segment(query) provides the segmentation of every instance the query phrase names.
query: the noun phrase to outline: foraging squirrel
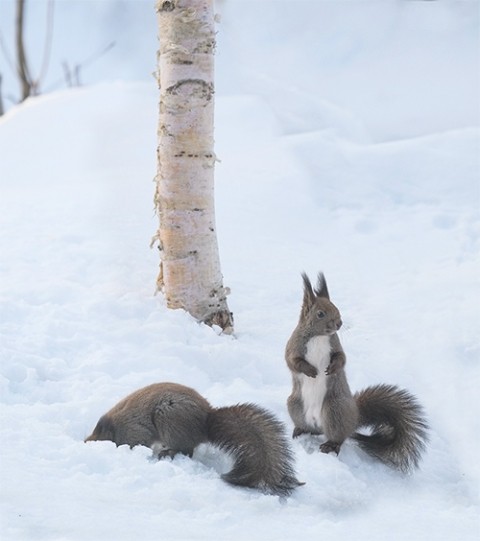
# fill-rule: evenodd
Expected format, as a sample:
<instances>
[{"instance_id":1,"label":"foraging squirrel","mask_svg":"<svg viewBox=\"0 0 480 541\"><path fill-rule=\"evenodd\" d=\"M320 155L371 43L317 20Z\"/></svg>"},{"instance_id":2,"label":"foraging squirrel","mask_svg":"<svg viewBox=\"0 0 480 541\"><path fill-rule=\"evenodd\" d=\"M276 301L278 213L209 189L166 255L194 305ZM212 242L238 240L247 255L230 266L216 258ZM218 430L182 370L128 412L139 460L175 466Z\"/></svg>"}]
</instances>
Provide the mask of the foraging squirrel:
<instances>
[{"instance_id":1,"label":"foraging squirrel","mask_svg":"<svg viewBox=\"0 0 480 541\"><path fill-rule=\"evenodd\" d=\"M283 424L271 413L253 404L243 404L227 407L213 408L206 399L193 389L176 383L156 383L138 390L126 397L100 418L93 432L85 441L110 440L118 445L127 444L131 447L138 445L150 447L159 458L173 457L178 453L192 456L194 448L202 443L209 442L230 454L234 459L234 465L230 472L222 475L223 479L231 484L259 489L266 493L288 496L297 486L304 484L296 479L293 464L293 457Z\"/></svg>"},{"instance_id":2,"label":"foraging squirrel","mask_svg":"<svg viewBox=\"0 0 480 541\"><path fill-rule=\"evenodd\" d=\"M350 437L357 441L363 450L387 464L404 472L417 467L427 441L428 426L421 407L414 396L407 391L392 385L379 385L368 387L352 396L344 369L346 358L337 333L343 323L339 311L330 300L326 282L323 274L319 272L317 286L313 289L308 276L302 273L304 292L299 322L286 346L285 357L292 374L293 390L287 401L288 409L294 424L293 438L306 434L324 434L327 440L319 446L324 453L334 452L338 454L345 439ZM362 428L369 428L371 432L368 436L357 431Z\"/></svg>"}]
</instances>

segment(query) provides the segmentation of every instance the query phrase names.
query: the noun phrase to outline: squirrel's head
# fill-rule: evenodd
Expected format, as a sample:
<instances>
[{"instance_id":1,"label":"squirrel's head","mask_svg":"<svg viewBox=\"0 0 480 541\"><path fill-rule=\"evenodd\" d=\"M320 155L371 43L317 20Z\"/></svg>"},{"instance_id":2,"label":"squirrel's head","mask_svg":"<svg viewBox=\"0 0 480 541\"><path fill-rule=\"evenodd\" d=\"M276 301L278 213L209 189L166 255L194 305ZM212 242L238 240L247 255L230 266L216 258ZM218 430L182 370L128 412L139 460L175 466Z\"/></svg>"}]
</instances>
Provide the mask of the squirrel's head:
<instances>
[{"instance_id":1,"label":"squirrel's head","mask_svg":"<svg viewBox=\"0 0 480 541\"><path fill-rule=\"evenodd\" d=\"M107 440L114 441L115 431L114 424L110 418L106 413L100 419L91 435L85 438L84 442L93 441L103 441Z\"/></svg>"},{"instance_id":2,"label":"squirrel's head","mask_svg":"<svg viewBox=\"0 0 480 541\"><path fill-rule=\"evenodd\" d=\"M330 300L326 282L323 273L319 273L316 288L312 287L310 280L306 274L302 273L304 288L303 302L300 317L300 325L304 326L307 333L313 336L322 335L332 335L340 329L342 322L339 310Z\"/></svg>"}]
</instances>

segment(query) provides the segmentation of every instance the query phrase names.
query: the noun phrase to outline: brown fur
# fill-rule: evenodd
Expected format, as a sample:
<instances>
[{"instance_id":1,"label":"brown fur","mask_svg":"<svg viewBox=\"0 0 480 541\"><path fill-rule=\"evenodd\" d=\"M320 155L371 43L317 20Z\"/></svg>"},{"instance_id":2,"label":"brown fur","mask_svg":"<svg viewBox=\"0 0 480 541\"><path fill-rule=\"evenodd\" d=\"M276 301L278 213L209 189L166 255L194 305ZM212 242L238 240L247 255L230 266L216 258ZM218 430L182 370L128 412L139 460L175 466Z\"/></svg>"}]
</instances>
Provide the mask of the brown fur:
<instances>
[{"instance_id":1,"label":"brown fur","mask_svg":"<svg viewBox=\"0 0 480 541\"><path fill-rule=\"evenodd\" d=\"M136 391L121 401L100 418L93 432L85 441L110 440L118 445L127 444L131 446L140 445L151 447L160 458L181 453L191 456L195 447L204 442L209 442L230 453L234 459L234 465L231 471L221 477L231 484L261 489L267 493L288 495L300 484L295 477L292 455L283 425L269 412L253 404L245 404L215 409L196 390L174 383L157 383Z\"/></svg>"},{"instance_id":2,"label":"brown fur","mask_svg":"<svg viewBox=\"0 0 480 541\"><path fill-rule=\"evenodd\" d=\"M384 385L372 386L352 396L347 380L345 370L346 357L336 332L341 326L340 312L330 300L324 275L319 273L317 287L313 288L307 275L303 273L304 293L300 319L287 344L285 355L288 366L292 373L293 390L287 402L289 412L295 426L293 438L305 433L325 434L327 441L320 446L322 452L339 452L342 444L349 437L354 438L365 451L387 464L406 472L417 466L427 441L428 426L421 407L411 394L394 386ZM370 436L355 432L363 426L372 429Z\"/></svg>"}]
</instances>

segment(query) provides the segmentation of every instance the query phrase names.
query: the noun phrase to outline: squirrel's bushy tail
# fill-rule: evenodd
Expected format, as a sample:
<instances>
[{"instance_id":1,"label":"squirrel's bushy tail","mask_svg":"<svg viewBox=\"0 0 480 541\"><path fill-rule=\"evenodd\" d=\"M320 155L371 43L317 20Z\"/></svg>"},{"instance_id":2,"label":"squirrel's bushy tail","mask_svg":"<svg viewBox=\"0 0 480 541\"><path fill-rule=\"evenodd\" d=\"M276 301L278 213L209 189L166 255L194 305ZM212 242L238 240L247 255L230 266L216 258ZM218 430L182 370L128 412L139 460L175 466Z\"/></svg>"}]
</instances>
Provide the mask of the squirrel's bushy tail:
<instances>
[{"instance_id":1,"label":"squirrel's bushy tail","mask_svg":"<svg viewBox=\"0 0 480 541\"><path fill-rule=\"evenodd\" d=\"M371 428L371 435L355 433L353 437L365 451L383 462L404 472L408 472L418 466L422 454L428 440L428 425L422 409L416 398L407 391L392 385L381 384L369 387L355 394L355 398L359 411L359 428Z\"/></svg>"},{"instance_id":2,"label":"squirrel's bushy tail","mask_svg":"<svg viewBox=\"0 0 480 541\"><path fill-rule=\"evenodd\" d=\"M234 465L231 471L221 476L224 480L232 484L260 489L267 493L287 496L298 486L302 484L296 479L293 464L293 457L283 424L271 413L253 404L242 404L215 409L210 412L207 420L209 441L223 450L231 454L234 459Z\"/></svg>"}]
</instances>

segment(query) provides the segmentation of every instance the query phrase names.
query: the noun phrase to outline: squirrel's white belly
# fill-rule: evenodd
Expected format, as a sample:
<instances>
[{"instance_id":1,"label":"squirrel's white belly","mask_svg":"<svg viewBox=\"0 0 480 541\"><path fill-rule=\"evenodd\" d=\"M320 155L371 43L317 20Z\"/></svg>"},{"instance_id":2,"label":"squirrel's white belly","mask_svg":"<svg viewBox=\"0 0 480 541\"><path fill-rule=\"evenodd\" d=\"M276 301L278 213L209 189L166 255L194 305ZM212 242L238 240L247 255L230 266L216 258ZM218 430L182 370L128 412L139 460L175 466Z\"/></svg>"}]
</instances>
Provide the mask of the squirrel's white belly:
<instances>
[{"instance_id":1,"label":"squirrel's white belly","mask_svg":"<svg viewBox=\"0 0 480 541\"><path fill-rule=\"evenodd\" d=\"M303 374L301 376L301 391L305 420L307 424L313 428L318 429L322 428L321 413L322 406L326 391L326 378L325 371L329 364L331 349L330 340L328 336L317 336L310 339L307 344L307 349L305 357L306 361L318 369L318 374L314 379Z\"/></svg>"}]
</instances>

